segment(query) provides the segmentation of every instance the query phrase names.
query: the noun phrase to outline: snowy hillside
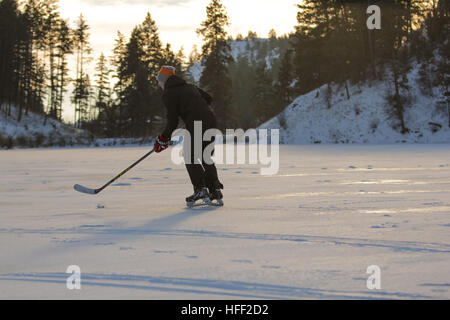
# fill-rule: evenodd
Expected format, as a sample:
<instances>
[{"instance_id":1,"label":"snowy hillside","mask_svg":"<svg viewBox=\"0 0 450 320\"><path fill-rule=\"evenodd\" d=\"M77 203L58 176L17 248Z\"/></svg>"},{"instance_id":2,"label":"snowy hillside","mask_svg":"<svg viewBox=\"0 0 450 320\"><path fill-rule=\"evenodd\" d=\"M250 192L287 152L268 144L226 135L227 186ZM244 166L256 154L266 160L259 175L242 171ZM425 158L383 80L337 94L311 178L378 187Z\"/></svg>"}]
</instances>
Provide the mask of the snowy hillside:
<instances>
[{"instance_id":1,"label":"snowy hillside","mask_svg":"<svg viewBox=\"0 0 450 320\"><path fill-rule=\"evenodd\" d=\"M435 105L439 98L438 92L432 97L423 95L417 82L419 66L415 66L408 75L410 88L411 106L405 110L405 121L410 133L404 135L393 129L394 121L388 115L386 105L386 93L392 90L387 82L379 82L371 85L349 86L350 99L347 99L345 88L339 88L332 86L333 93L328 107L326 99L327 85L297 98L278 116L263 124L260 128L279 128L281 143L292 144L337 143L441 143L450 142L450 131L447 110L436 111Z\"/></svg>"},{"instance_id":2,"label":"snowy hillside","mask_svg":"<svg viewBox=\"0 0 450 320\"><path fill-rule=\"evenodd\" d=\"M23 114L21 121L17 121L18 110L11 106L11 115L6 117L6 107L0 109L0 149L4 148L8 149L16 147L36 148L37 147L67 147L80 146L103 147L125 147L149 145L153 143L153 137L129 138L97 138L85 130L78 129L50 118L30 112L27 115Z\"/></svg>"},{"instance_id":3,"label":"snowy hillside","mask_svg":"<svg viewBox=\"0 0 450 320\"><path fill-rule=\"evenodd\" d=\"M255 62L260 60L260 56L264 53L264 49L268 50L268 54L264 54L264 58L268 69L272 67L275 61L279 59L281 55L280 53L281 49L278 47L271 49L269 45L269 39L261 38L256 39L240 40L230 41L231 50L231 54L235 62L241 57L247 57L250 65L255 63ZM201 61L189 68L188 72L191 76L194 81L198 83L202 74L203 68Z\"/></svg>"},{"instance_id":4,"label":"snowy hillside","mask_svg":"<svg viewBox=\"0 0 450 320\"><path fill-rule=\"evenodd\" d=\"M0 109L0 148L5 147L10 148L16 146L28 147L51 146L84 145L89 144L93 141L86 132L61 123L55 120L30 112L26 116L24 112L21 121L17 121L18 110L14 107L11 107L11 115L7 117L6 110L6 106Z\"/></svg>"}]
</instances>

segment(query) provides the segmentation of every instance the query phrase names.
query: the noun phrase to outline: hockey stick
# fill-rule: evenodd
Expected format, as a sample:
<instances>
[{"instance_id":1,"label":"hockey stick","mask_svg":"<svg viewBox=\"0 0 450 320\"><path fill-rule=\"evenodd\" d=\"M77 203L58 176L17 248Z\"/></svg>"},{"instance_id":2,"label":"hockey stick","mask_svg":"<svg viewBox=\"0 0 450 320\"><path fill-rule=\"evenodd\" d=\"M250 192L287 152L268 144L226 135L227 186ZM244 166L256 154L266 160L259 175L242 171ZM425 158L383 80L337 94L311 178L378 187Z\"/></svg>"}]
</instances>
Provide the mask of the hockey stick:
<instances>
[{"instance_id":1,"label":"hockey stick","mask_svg":"<svg viewBox=\"0 0 450 320\"><path fill-rule=\"evenodd\" d=\"M155 152L155 149L153 149L145 155L126 169L103 186L101 188L95 189L91 189L78 184L74 185L74 189L79 192L82 193L86 194L95 195L101 192L102 191L117 180L122 176L133 168L153 153ZM179 141L170 141L168 145L173 146L178 144L183 140L181 139L177 140Z\"/></svg>"}]
</instances>

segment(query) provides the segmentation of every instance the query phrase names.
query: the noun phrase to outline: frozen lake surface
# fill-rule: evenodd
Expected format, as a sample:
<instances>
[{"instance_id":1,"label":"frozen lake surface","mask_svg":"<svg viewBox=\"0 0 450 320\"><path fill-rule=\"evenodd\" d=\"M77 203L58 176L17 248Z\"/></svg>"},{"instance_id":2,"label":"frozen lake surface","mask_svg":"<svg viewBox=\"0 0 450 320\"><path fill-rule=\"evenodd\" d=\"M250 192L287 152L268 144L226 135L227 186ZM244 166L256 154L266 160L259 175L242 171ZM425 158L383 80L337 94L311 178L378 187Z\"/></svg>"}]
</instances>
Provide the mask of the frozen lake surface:
<instances>
[{"instance_id":1,"label":"frozen lake surface","mask_svg":"<svg viewBox=\"0 0 450 320\"><path fill-rule=\"evenodd\" d=\"M17 150L0 151L0 299L274 299L450 299L450 145L397 145L381 146L359 145L312 146L280 146L280 172L274 176L260 176L258 165L219 165L219 174L225 186L225 207L187 209L183 199L192 193L185 167L172 164L169 152L151 156L96 197L73 191L75 183L98 188L147 152L148 148ZM67 267L75 264L81 268L81 290L66 289ZM381 274L381 289L367 289L367 268L372 265L380 266Z\"/></svg>"}]
</instances>

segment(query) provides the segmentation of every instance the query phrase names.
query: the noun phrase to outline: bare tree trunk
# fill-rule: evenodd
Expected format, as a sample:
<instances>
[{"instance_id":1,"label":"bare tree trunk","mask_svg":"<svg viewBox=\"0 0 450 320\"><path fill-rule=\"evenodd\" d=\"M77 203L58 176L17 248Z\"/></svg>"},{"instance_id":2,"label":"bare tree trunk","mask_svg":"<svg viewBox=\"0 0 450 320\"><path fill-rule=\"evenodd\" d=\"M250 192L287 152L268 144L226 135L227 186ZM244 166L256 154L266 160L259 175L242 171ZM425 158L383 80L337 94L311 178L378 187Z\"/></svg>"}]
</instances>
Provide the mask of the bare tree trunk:
<instances>
[{"instance_id":1,"label":"bare tree trunk","mask_svg":"<svg viewBox=\"0 0 450 320\"><path fill-rule=\"evenodd\" d=\"M450 109L449 105L450 101L450 93L447 88L446 92L445 93L446 98L447 102L447 106L448 118L449 124L448 122L449 129L450 127Z\"/></svg>"},{"instance_id":2,"label":"bare tree trunk","mask_svg":"<svg viewBox=\"0 0 450 320\"><path fill-rule=\"evenodd\" d=\"M348 86L348 82L349 81L345 80L345 87L348 101L349 99L350 101L350 95Z\"/></svg>"}]
</instances>

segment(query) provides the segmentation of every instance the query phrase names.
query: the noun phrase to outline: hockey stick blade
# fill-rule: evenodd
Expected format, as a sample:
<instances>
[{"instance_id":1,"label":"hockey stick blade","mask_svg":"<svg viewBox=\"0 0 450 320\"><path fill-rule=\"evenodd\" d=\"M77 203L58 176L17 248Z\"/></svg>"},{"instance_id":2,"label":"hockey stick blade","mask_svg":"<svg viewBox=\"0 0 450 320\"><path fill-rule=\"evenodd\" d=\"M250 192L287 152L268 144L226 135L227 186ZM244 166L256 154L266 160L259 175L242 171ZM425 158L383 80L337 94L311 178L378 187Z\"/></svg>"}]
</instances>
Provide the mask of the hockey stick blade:
<instances>
[{"instance_id":1,"label":"hockey stick blade","mask_svg":"<svg viewBox=\"0 0 450 320\"><path fill-rule=\"evenodd\" d=\"M75 186L74 184L74 189L77 191L81 193L93 195L97 194L98 192L94 189L87 188L83 186L76 184Z\"/></svg>"}]
</instances>

